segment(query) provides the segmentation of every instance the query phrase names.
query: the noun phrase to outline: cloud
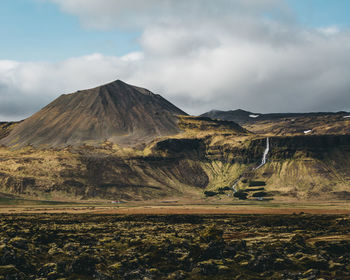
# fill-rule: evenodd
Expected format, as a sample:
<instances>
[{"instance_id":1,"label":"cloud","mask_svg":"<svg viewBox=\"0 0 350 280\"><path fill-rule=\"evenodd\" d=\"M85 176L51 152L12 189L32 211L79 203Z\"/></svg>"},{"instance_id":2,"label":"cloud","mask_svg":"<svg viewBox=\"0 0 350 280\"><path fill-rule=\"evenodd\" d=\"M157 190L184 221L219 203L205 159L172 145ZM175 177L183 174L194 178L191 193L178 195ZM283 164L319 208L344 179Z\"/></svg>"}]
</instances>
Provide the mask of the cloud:
<instances>
[{"instance_id":1,"label":"cloud","mask_svg":"<svg viewBox=\"0 0 350 280\"><path fill-rule=\"evenodd\" d=\"M271 14L285 14L290 12L284 1L276 0L218 0L214 1L210 0L146 0L49 0L45 0L57 4L65 12L78 16L82 23L87 27L102 29L106 29L115 27L130 28L143 27L149 24L157 24L167 22L191 21L214 20L228 18L242 14L253 16L268 12Z\"/></svg>"},{"instance_id":2,"label":"cloud","mask_svg":"<svg viewBox=\"0 0 350 280\"><path fill-rule=\"evenodd\" d=\"M166 26L164 31L157 29L153 31L157 34L150 37L161 36L168 46L177 46L168 48L169 55L158 56L151 50L158 50L147 42L148 38L145 31L144 47L151 56L145 55L148 64L150 69L160 69L149 72L138 72L133 75L144 84L151 85L156 89L166 92L184 108L191 112L197 113L215 108L220 109L229 109L242 108L260 112L324 111L350 109L350 98L349 94L350 84L346 73L350 70L348 53L350 40L347 32L340 33L329 38L315 30L300 30L293 27L266 24L263 28L259 26L251 27L250 34L241 34L235 31L220 30L198 46L193 47L193 37L189 36L186 44L186 36L181 35L182 40L178 40ZM182 53L178 54L174 51L180 49ZM261 33L266 36L253 35ZM194 42L201 42L200 38ZM171 31L176 32L178 27Z\"/></svg>"},{"instance_id":3,"label":"cloud","mask_svg":"<svg viewBox=\"0 0 350 280\"><path fill-rule=\"evenodd\" d=\"M133 60L142 58L140 53L131 53L126 56L120 57L109 57L99 54L95 54L74 58L58 63L26 62L21 62L0 60L0 116L1 120L16 120L24 118L38 110L50 102L61 94L73 92L80 89L90 88L116 79L116 77L128 77L133 68Z\"/></svg>"},{"instance_id":4,"label":"cloud","mask_svg":"<svg viewBox=\"0 0 350 280\"><path fill-rule=\"evenodd\" d=\"M350 31L333 27L311 28L300 25L293 20L293 15L283 1L265 0L174 1L162 0L137 1L109 0L51 0L60 5L62 9L78 16L93 28L111 28L134 25L129 20L142 19L144 24L139 42L141 51L120 57L97 54L73 58L57 63L0 61L0 118L5 119L21 118L34 112L62 93L67 93L96 86L117 79L121 79L132 84L145 87L162 95L181 108L192 114L199 114L212 109L222 109L226 110L241 108L257 112L290 112L350 110L350 82L347 74L350 70ZM158 10L162 12L158 18L153 16Z\"/></svg>"},{"instance_id":5,"label":"cloud","mask_svg":"<svg viewBox=\"0 0 350 280\"><path fill-rule=\"evenodd\" d=\"M335 26L327 26L329 27L324 27L318 28L318 31L324 34L325 35L331 35L329 36L333 35L338 34L340 31L339 27Z\"/></svg>"}]
</instances>

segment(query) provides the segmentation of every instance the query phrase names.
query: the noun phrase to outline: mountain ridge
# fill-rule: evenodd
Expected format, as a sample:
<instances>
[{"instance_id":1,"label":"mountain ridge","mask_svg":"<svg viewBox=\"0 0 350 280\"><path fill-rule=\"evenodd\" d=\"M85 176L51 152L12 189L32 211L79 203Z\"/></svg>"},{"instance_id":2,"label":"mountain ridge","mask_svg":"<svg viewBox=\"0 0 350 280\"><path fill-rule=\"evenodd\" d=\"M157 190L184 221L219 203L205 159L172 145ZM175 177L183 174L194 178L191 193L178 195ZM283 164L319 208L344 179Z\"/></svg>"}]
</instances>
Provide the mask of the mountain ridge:
<instances>
[{"instance_id":1,"label":"mountain ridge","mask_svg":"<svg viewBox=\"0 0 350 280\"><path fill-rule=\"evenodd\" d=\"M237 110L225 111L213 110L201 115L202 116L220 120L233 121L237 123L246 129L256 134L264 135L278 135L282 136L291 135L302 135L306 134L315 135L323 135L330 134L334 135L339 134L341 135L350 134L350 113L344 111L336 112L322 112L300 113L271 113L267 114L255 113L239 109Z\"/></svg>"},{"instance_id":2,"label":"mountain ridge","mask_svg":"<svg viewBox=\"0 0 350 280\"><path fill-rule=\"evenodd\" d=\"M350 113L345 111L333 112L315 112L295 113L291 112L287 113L259 113L248 111L241 109L237 109L235 110L226 110L228 111L220 110L212 110L202 114L199 116L208 117L214 119L218 119L230 121L234 121L242 125L243 124L265 120L274 120L282 118L299 117L321 116L328 115L350 115Z\"/></svg>"}]
</instances>

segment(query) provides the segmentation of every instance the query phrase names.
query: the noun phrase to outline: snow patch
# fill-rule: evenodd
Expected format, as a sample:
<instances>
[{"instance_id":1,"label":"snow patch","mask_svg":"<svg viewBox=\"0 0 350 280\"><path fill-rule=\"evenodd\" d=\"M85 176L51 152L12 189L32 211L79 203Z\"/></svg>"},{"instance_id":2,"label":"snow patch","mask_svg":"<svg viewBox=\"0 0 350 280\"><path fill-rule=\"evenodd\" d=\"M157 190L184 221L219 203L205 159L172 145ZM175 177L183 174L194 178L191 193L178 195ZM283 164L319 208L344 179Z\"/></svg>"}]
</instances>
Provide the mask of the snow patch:
<instances>
[{"instance_id":1,"label":"snow patch","mask_svg":"<svg viewBox=\"0 0 350 280\"><path fill-rule=\"evenodd\" d=\"M261 115L258 115L250 114L249 117L254 118L256 118L260 116Z\"/></svg>"},{"instance_id":2,"label":"snow patch","mask_svg":"<svg viewBox=\"0 0 350 280\"><path fill-rule=\"evenodd\" d=\"M308 130L304 131L304 134L308 134L312 132L312 130Z\"/></svg>"},{"instance_id":3,"label":"snow patch","mask_svg":"<svg viewBox=\"0 0 350 280\"><path fill-rule=\"evenodd\" d=\"M343 118L350 118L350 116L343 116Z\"/></svg>"}]
</instances>

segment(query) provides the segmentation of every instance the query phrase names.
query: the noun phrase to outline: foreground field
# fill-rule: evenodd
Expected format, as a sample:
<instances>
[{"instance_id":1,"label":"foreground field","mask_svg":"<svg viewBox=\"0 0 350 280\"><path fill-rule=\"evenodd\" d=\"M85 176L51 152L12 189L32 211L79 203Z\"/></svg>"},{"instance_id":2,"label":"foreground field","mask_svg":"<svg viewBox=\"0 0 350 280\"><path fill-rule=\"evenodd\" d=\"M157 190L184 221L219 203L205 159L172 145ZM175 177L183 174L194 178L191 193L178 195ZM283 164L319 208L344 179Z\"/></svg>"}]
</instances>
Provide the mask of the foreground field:
<instances>
[{"instance_id":1,"label":"foreground field","mask_svg":"<svg viewBox=\"0 0 350 280\"><path fill-rule=\"evenodd\" d=\"M310 215L301 213L292 215L141 215L55 214L24 214L0 215L0 279L154 279L350 279L350 217L346 215Z\"/></svg>"}]
</instances>

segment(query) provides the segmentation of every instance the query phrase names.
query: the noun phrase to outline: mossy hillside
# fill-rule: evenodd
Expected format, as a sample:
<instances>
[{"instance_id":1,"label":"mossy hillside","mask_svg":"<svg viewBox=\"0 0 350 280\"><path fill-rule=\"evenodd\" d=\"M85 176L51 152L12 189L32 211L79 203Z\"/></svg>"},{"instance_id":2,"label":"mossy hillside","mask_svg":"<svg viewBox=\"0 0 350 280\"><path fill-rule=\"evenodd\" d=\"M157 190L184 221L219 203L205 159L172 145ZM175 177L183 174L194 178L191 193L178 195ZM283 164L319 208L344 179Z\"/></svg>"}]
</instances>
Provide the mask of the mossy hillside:
<instances>
[{"instance_id":1,"label":"mossy hillside","mask_svg":"<svg viewBox=\"0 0 350 280\"><path fill-rule=\"evenodd\" d=\"M91 199L114 200L136 200L159 199L167 197L190 197L203 198L204 191L215 191L220 188L229 187L238 179L237 189L245 189L248 185L244 181L261 180L267 183L264 191L275 192L275 196L305 199L337 198L344 199L349 185L350 171L348 136L330 136L270 137L271 146L268 156L268 163L258 170L254 168L260 164L267 138L249 135L238 135L216 132L218 133L195 138L182 133L179 137L160 139L145 146L137 148L124 148L106 141L97 147L86 145L79 147L69 147L62 149L38 149L28 146L24 148L12 150L4 147L0 148L0 192L16 194L26 198L50 200L87 200Z\"/></svg>"}]
</instances>

